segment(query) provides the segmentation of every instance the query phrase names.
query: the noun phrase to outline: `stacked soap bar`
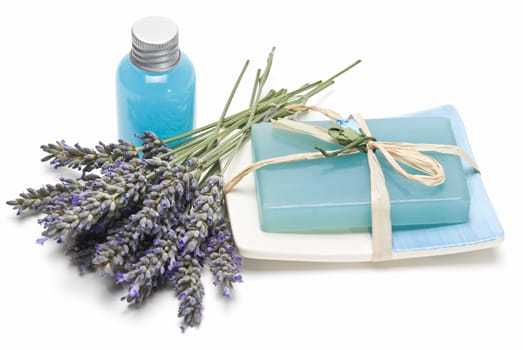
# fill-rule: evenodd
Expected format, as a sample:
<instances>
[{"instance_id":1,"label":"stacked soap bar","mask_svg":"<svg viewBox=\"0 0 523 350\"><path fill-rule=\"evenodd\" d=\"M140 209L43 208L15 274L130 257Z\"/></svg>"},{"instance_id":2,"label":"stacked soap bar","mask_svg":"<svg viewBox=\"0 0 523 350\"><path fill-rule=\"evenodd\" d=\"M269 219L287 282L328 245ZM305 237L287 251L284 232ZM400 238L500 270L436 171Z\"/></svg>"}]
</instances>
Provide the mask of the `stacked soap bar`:
<instances>
[{"instance_id":1,"label":"stacked soap bar","mask_svg":"<svg viewBox=\"0 0 523 350\"><path fill-rule=\"evenodd\" d=\"M370 227L371 218L369 168L366 154L348 155L267 166L256 171L256 182L261 229L270 232L345 232ZM442 185L430 187L405 179L396 173L377 151L385 177L391 200L392 226L399 227L450 224L467 222L469 214L469 195L462 163L458 157L428 152L444 166L447 179ZM367 123L374 136L381 141L390 141L420 143L456 144L449 119L437 117L369 119ZM269 123L253 125L252 142L254 161L291 154L314 151L316 145L328 150L333 150L339 147L316 139L311 136L273 128ZM333 124L329 121L312 123L327 128ZM406 169L415 173L414 169Z\"/></svg>"}]
</instances>

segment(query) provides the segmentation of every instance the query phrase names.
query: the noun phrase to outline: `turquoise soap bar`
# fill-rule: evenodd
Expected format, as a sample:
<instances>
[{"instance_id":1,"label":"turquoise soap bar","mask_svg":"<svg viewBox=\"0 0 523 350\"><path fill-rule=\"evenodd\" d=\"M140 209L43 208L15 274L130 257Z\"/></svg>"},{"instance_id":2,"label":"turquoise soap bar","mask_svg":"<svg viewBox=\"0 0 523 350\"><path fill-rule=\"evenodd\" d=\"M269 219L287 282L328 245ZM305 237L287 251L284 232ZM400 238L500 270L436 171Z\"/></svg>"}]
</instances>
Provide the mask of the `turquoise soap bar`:
<instances>
[{"instance_id":1,"label":"turquoise soap bar","mask_svg":"<svg viewBox=\"0 0 523 350\"><path fill-rule=\"evenodd\" d=\"M263 231L274 232L343 232L371 227L371 217L369 170L366 154L357 154L271 165L257 170L255 175L260 222ZM391 201L391 219L394 227L452 224L466 222L469 216L469 194L461 160L456 156L427 152L441 163L445 170L446 180L441 186L429 187L406 179L397 174L381 155L377 152L385 177ZM446 144L452 145L456 144L449 119L441 117L413 117L403 118L369 119L367 123L374 136L381 141ZM253 161L291 154L314 151L315 145L332 151L340 147L316 139L311 136L274 128L268 123L254 125L252 131ZM333 125L331 121L309 122L327 128ZM412 169L405 169L410 172L417 173Z\"/></svg>"}]
</instances>

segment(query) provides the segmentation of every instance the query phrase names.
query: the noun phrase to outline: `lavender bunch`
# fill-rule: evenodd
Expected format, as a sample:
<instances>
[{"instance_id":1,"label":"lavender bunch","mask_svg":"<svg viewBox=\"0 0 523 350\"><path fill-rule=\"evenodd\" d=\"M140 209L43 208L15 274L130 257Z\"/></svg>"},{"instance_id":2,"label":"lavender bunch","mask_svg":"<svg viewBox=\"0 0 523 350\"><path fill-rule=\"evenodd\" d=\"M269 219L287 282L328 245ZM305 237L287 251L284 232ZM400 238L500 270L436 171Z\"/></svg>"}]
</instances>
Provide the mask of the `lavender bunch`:
<instances>
[{"instance_id":1,"label":"lavender bunch","mask_svg":"<svg viewBox=\"0 0 523 350\"><path fill-rule=\"evenodd\" d=\"M290 92L285 89L271 90L262 98L261 93L272 64L272 51L264 71L258 70L249 107L238 113L226 116L228 107L249 62L244 65L219 120L181 135L162 140L150 131L136 137L141 141L140 147L123 140L107 144L100 142L92 148L76 145L72 146L62 141L41 146L46 155L43 159L55 168L66 167L79 170L79 176L73 179L61 178L58 183L46 185L37 189L29 188L17 198L7 202L18 214L33 213L40 215L38 222L43 227L42 236L36 240L40 245L51 239L63 245L65 253L85 272L94 270L127 290L122 299L130 303L142 303L159 288L171 288L179 302L178 316L181 320L181 330L199 325L202 318L204 287L202 278L207 267L213 278L213 283L224 297L231 298L233 285L243 281L240 271L242 261L237 252L224 204L225 197L223 175L236 151L249 138L252 125L288 115L285 107L292 103L303 103L310 97L331 85L336 77L356 65L358 61L327 80L304 85Z\"/></svg>"},{"instance_id":2,"label":"lavender bunch","mask_svg":"<svg viewBox=\"0 0 523 350\"><path fill-rule=\"evenodd\" d=\"M99 167L100 175L83 173L78 179L62 179L58 185L47 185L38 190L29 190L17 199L7 202L22 214L30 211L45 214L38 222L43 226L42 238L37 239L42 244L50 238L64 244L66 253L79 265L82 271L97 270L103 275L114 279L116 284L126 287L128 292L122 299L132 303L141 303L156 290L163 287L171 287L180 301L179 315L182 319L182 329L198 325L200 321L204 291L201 277L207 257L205 247L209 246L210 233L217 232L216 225L223 222L223 178L218 175L211 175L205 179L200 179L202 173L201 162L190 157L184 164L171 163L157 158L146 159L136 157L125 161L117 160ZM37 205L36 200L42 203Z\"/></svg>"}]
</instances>

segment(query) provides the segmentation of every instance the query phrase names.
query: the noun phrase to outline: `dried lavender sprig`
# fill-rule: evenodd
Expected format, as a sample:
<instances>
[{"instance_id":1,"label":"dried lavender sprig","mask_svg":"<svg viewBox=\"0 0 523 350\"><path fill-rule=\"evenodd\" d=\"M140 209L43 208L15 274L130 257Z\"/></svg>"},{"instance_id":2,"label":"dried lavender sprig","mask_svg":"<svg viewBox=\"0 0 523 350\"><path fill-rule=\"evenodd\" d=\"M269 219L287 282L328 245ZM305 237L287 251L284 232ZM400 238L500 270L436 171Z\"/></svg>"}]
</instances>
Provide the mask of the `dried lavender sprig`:
<instances>
[{"instance_id":1,"label":"dried lavender sprig","mask_svg":"<svg viewBox=\"0 0 523 350\"><path fill-rule=\"evenodd\" d=\"M216 226L214 230L214 235L207 241L204 249L206 253L206 259L205 264L209 266L210 270L214 277L213 284L221 289L223 296L228 297L232 296L233 283L244 282L240 272L240 267L242 263L242 259L237 255L229 222L223 216L220 221Z\"/></svg>"},{"instance_id":2,"label":"dried lavender sprig","mask_svg":"<svg viewBox=\"0 0 523 350\"><path fill-rule=\"evenodd\" d=\"M198 258L203 257L203 253L200 248L205 240L206 240L210 230L214 227L217 216L222 210L222 198L219 187L223 193L223 180L221 176L211 175L197 190L186 219L183 231L179 233L179 240L178 247L183 255L191 254Z\"/></svg>"},{"instance_id":3,"label":"dried lavender sprig","mask_svg":"<svg viewBox=\"0 0 523 350\"><path fill-rule=\"evenodd\" d=\"M146 176L148 168L146 162L139 159L135 159L127 163L118 161L104 166L101 171L102 176L92 181L85 182L85 187L76 199L69 202L62 208L57 208L39 221L44 226L43 237L52 238L62 241L69 236L74 236L84 230L88 230L100 220L107 216L113 216L122 208L128 207L140 201L144 194L147 184Z\"/></svg>"},{"instance_id":4,"label":"dried lavender sprig","mask_svg":"<svg viewBox=\"0 0 523 350\"><path fill-rule=\"evenodd\" d=\"M201 319L203 307L204 288L201 280L202 270L202 266L201 261L188 255L187 255L179 261L179 267L177 268L173 278L174 284L174 288L176 295L180 301L178 317L182 318L181 330L184 331L189 327L196 327L201 323Z\"/></svg>"},{"instance_id":5,"label":"dried lavender sprig","mask_svg":"<svg viewBox=\"0 0 523 350\"><path fill-rule=\"evenodd\" d=\"M124 161L128 161L138 156L138 151L134 145L128 141L120 140L116 143L105 144L101 142L93 149L80 146L78 143L73 146L68 145L63 139L62 141L41 146L42 150L49 154L42 159L43 162L49 161L55 168L66 167L81 170L88 172L94 169L102 167L108 163L119 160Z\"/></svg>"},{"instance_id":6,"label":"dried lavender sprig","mask_svg":"<svg viewBox=\"0 0 523 350\"><path fill-rule=\"evenodd\" d=\"M150 131L146 131L141 135L136 135L136 137L142 140L142 145L141 150L143 153L143 158L146 159L154 158L166 153L170 152L171 150L157 135Z\"/></svg>"},{"instance_id":7,"label":"dried lavender sprig","mask_svg":"<svg viewBox=\"0 0 523 350\"><path fill-rule=\"evenodd\" d=\"M89 173L82 173L81 177L77 179L60 178L61 182L54 185L49 184L35 190L31 188L27 189L27 192L21 193L19 198L6 202L21 214L27 211L32 211L42 213L50 213L62 209L66 209L68 205L79 205L82 199L88 196L88 191L95 189L98 191L107 191L112 194L116 192L125 193L126 189L117 189L115 186L115 181L120 185L124 184L127 189L132 191L126 195L134 195L137 189L129 186L134 182L127 179L130 177L135 177L135 174L129 174L140 160L136 159L123 167L122 162L118 160L114 163L106 164L102 169L103 178L95 174ZM116 172L115 167L125 168L126 176L122 171ZM145 165L152 166L146 160Z\"/></svg>"},{"instance_id":8,"label":"dried lavender sprig","mask_svg":"<svg viewBox=\"0 0 523 350\"><path fill-rule=\"evenodd\" d=\"M128 293L123 299L130 303L141 303L151 294L154 288L162 286L167 279L167 276L171 275L178 266L176 259L176 244L171 240L155 239L153 246L145 251L145 254L138 258L134 263L130 265L127 272L117 273L115 279L117 284L123 284L127 285Z\"/></svg>"},{"instance_id":9,"label":"dried lavender sprig","mask_svg":"<svg viewBox=\"0 0 523 350\"><path fill-rule=\"evenodd\" d=\"M232 284L236 282L242 282L242 277L239 272L242 261L240 257L237 255L229 222L225 217L224 196L224 183L222 175L210 175L200 187L198 194L193 202L192 219L188 222L194 225L187 228L198 234L199 241L193 240L196 247L193 251L195 256L199 258L203 257L206 265L208 265L214 277L214 285L220 288L224 297L230 297L232 292Z\"/></svg>"},{"instance_id":10,"label":"dried lavender sprig","mask_svg":"<svg viewBox=\"0 0 523 350\"><path fill-rule=\"evenodd\" d=\"M58 208L63 208L66 202L78 200L78 196L85 186L84 179L76 180L61 178L61 182L54 185L48 184L38 189L28 188L25 193L20 193L20 197L13 200L8 201L7 204L12 206L17 211L17 215L21 215L22 213L31 211L34 212L49 213ZM90 174L87 180L94 180L98 176Z\"/></svg>"}]
</instances>

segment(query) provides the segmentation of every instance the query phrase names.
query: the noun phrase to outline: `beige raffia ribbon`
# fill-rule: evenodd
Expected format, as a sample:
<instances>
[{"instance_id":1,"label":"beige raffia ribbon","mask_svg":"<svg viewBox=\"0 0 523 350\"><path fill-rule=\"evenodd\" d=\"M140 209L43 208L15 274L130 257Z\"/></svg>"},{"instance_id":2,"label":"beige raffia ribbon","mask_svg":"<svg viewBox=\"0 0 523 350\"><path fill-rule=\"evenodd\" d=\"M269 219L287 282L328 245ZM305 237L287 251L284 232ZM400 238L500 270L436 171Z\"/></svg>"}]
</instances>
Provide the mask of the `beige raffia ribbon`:
<instances>
[{"instance_id":1,"label":"beige raffia ribbon","mask_svg":"<svg viewBox=\"0 0 523 350\"><path fill-rule=\"evenodd\" d=\"M458 156L466 160L478 173L479 169L475 162L465 151L454 145L430 144L418 144L399 142L384 142L369 140L366 144L366 150L370 172L372 231L372 261L380 261L392 259L392 229L390 213L390 199L382 169L375 153L378 149L387 161L398 174L410 180L418 182L427 186L435 186L445 182L445 173L443 168L437 160L420 152L430 151ZM225 193L229 192L245 175L266 165L325 157L319 152L311 152L272 158L254 163L237 174L225 187ZM272 122L273 126L281 129L308 134L314 137L327 142L337 144L336 140L330 136L327 129L287 119L280 119ZM334 111L313 106L299 105L288 105L287 110L295 112L303 112L309 110L313 110L321 113L334 121L344 119ZM359 113L348 116L355 120L365 137L372 135L364 119ZM398 162L420 171L424 175L408 173L400 166ZM348 149L338 154L349 154L358 153L359 149Z\"/></svg>"}]
</instances>

